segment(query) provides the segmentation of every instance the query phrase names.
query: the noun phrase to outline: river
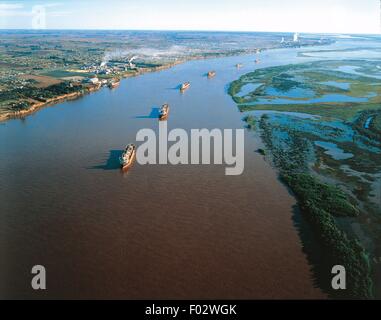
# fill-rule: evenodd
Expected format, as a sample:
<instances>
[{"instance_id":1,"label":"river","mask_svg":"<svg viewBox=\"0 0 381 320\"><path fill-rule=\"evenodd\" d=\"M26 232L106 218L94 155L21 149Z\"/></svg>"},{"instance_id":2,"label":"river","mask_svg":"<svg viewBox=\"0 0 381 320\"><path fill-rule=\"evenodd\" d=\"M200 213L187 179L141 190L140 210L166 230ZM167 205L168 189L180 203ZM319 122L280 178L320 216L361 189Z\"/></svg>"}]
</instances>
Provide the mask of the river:
<instances>
[{"instance_id":1,"label":"river","mask_svg":"<svg viewBox=\"0 0 381 320\"><path fill-rule=\"evenodd\" d=\"M0 298L235 298L242 299L265 298L319 298L325 295L315 286L311 268L304 253L294 209L295 200L278 180L276 172L255 150L261 146L261 141L250 132L246 132L245 155L245 170L242 176L225 176L223 166L167 165L142 166L137 164L127 173L122 174L117 165L117 156L126 144L135 141L136 132L142 128L158 129L158 120L151 116L153 109L166 102L170 104L169 129L228 128L243 128L242 116L227 92L228 84L242 75L257 68L307 61L317 58L298 57L297 52L309 49L280 49L261 53L262 64L255 64L255 55L186 62L170 69L123 80L119 88L112 90L106 88L76 100L45 108L23 119L10 120L0 125ZM32 267L38 264L45 266L47 271L47 291L32 291L30 284ZM182 95L176 88L184 81L192 82L191 88ZM216 70L217 76L211 80L204 76L208 70ZM235 69L236 63L243 63L243 69Z\"/></svg>"}]
</instances>

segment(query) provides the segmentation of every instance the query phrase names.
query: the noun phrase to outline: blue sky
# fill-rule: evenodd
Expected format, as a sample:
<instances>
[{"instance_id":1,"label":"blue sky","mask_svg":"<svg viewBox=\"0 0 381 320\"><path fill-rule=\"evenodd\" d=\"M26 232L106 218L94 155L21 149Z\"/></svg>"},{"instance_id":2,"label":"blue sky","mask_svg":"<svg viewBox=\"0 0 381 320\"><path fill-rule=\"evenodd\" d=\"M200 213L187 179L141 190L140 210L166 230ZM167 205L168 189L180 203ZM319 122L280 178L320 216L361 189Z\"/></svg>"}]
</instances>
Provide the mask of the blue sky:
<instances>
[{"instance_id":1,"label":"blue sky","mask_svg":"<svg viewBox=\"0 0 381 320\"><path fill-rule=\"evenodd\" d=\"M154 0L91 0L13 1L0 1L0 28L29 28L41 26L51 29L133 29L156 30L217 30L240 31L265 31L343 33L381 33L380 10L380 0L321 0L317 1L303 0ZM45 19L38 19L42 12L46 12Z\"/></svg>"}]
</instances>

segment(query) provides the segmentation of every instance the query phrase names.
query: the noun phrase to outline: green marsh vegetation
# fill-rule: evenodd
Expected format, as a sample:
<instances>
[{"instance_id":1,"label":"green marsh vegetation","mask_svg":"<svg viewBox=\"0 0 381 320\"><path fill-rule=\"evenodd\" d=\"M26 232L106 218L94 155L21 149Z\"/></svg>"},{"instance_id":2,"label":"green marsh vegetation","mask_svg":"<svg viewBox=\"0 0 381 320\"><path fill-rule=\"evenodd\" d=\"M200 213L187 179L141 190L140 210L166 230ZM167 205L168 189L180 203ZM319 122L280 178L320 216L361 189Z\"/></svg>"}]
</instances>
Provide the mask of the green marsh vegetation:
<instances>
[{"instance_id":1,"label":"green marsh vegetation","mask_svg":"<svg viewBox=\"0 0 381 320\"><path fill-rule=\"evenodd\" d=\"M381 100L381 80L367 76L364 72L377 66L379 62L368 62L353 60L345 61L321 61L295 65L289 65L256 70L243 76L239 79L231 83L228 91L242 112L254 110L270 110L298 112L331 117L335 117L345 120L350 120L361 111L380 108ZM244 85L262 83L257 89L243 97L237 96ZM335 98L316 103L308 102L312 98L320 98L334 94ZM365 98L365 102L350 101L350 98ZM293 89L299 90L300 94L286 95ZM283 94L281 96L269 94L269 89ZM303 94L305 90L313 93L313 97L307 97ZM280 104L275 103L281 98L287 102ZM265 104L261 103L264 99L271 102ZM346 68L357 74L345 72Z\"/></svg>"},{"instance_id":2,"label":"green marsh vegetation","mask_svg":"<svg viewBox=\"0 0 381 320\"><path fill-rule=\"evenodd\" d=\"M361 298L371 298L373 294L372 272L369 255L359 241L354 237L349 237L347 233L341 230L335 218L351 218L359 216L360 212L353 200L337 186L321 182L319 178L309 172L308 159L311 146L308 140L299 133L294 131L289 131L288 145L279 144L273 133L274 129L265 116L260 119L260 127L262 131L262 137L267 147L271 152L273 162L279 170L281 179L293 192L304 215L314 230L323 249L325 263L329 265L345 265L348 276L348 289L344 292L337 293L329 287L329 282L321 285L332 297Z\"/></svg>"},{"instance_id":3,"label":"green marsh vegetation","mask_svg":"<svg viewBox=\"0 0 381 320\"><path fill-rule=\"evenodd\" d=\"M298 201L299 208L316 235L315 239L322 248L323 260L329 265L341 264L346 266L348 277L348 290L341 292L333 291L327 281L320 286L333 297L344 298L370 298L374 295L381 296L380 283L376 282L381 276L377 272L381 258L381 171L381 79L371 77L380 61L347 60L345 61L322 61L261 69L245 75L230 85L229 92L240 110L247 114L244 118L248 128L252 128L259 132L270 156L265 158L270 160L279 171L280 178L294 193ZM248 84L261 84L244 96L239 96L241 89ZM353 224L360 227L361 232L352 228ZM326 98L317 102L310 99ZM321 270L317 270L317 279L323 279L318 274ZM299 118L293 113L306 115ZM257 114L250 111L261 110Z\"/></svg>"}]
</instances>

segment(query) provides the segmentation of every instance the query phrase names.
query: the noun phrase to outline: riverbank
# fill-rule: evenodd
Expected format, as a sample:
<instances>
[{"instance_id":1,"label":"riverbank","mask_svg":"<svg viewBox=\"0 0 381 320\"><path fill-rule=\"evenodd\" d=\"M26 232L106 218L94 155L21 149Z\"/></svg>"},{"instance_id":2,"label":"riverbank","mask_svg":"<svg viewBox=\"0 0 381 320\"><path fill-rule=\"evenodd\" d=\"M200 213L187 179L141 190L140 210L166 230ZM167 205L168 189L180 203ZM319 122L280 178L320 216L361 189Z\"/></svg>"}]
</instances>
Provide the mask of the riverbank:
<instances>
[{"instance_id":1,"label":"riverbank","mask_svg":"<svg viewBox=\"0 0 381 320\"><path fill-rule=\"evenodd\" d=\"M45 102L38 102L31 104L31 105L28 109L15 111L5 112L6 113L0 115L0 122L5 121L16 118L21 118L31 114L38 111L40 109L44 107L56 104L64 101L76 99L77 98L84 95L84 93L80 91L72 93L70 93L63 95L58 96L54 98L46 100Z\"/></svg>"},{"instance_id":2,"label":"riverbank","mask_svg":"<svg viewBox=\"0 0 381 320\"><path fill-rule=\"evenodd\" d=\"M0 108L0 122L3 122L12 119L25 117L36 112L44 107L51 106L66 100L71 100L99 90L102 87L93 85L83 88L81 85L75 93L71 92L67 94L60 95L56 97L50 98L43 102L37 102L33 103L28 106L22 106L22 108L17 110L9 110L2 112ZM237 56L235 52L228 52L222 53L187 57L174 62L168 63L158 66L146 68L141 68L137 71L133 73L129 72L116 75L119 79L134 77L147 73L153 72L157 72L168 69L180 64L190 61ZM276 45L266 47L254 48L245 51L240 54L242 56L252 54L259 54L266 51L284 48L284 46ZM300 47L311 47L320 46L333 43L330 42L326 43L308 43L300 44ZM25 101L21 101L19 102L25 103Z\"/></svg>"},{"instance_id":3,"label":"riverbank","mask_svg":"<svg viewBox=\"0 0 381 320\"><path fill-rule=\"evenodd\" d=\"M357 218L361 214L356 204L351 203L352 199L336 185L328 184L322 182L310 172L308 158L311 152L309 142L299 133L291 129L285 132L288 136L288 143L279 148L276 132L280 128L275 129L273 124L268 121L269 117L264 114L259 122L262 138L271 155L270 159L278 170L281 181L292 191L304 216L309 223L322 250L322 256L325 263L320 263L316 271L320 286L334 298L369 299L373 297L373 290L372 271L370 255L361 244L358 239L347 234L338 220L342 218ZM336 291L332 289L330 279L323 275L328 275L333 265L344 265L348 275L348 286L345 292ZM252 122L251 118L246 120Z\"/></svg>"},{"instance_id":4,"label":"riverbank","mask_svg":"<svg viewBox=\"0 0 381 320\"><path fill-rule=\"evenodd\" d=\"M47 99L43 102L34 102L26 109L19 110L15 111L7 111L0 114L0 122L2 122L13 119L22 118L26 116L30 115L36 112L45 107L52 106L62 102L76 99L99 90L103 87L99 85L90 85L84 88L79 86L78 91L65 94L57 96L53 98ZM165 70L190 60L184 60L156 67L143 69L139 70L135 73L125 74L119 75L121 79L139 76L151 72L157 72Z\"/></svg>"}]
</instances>

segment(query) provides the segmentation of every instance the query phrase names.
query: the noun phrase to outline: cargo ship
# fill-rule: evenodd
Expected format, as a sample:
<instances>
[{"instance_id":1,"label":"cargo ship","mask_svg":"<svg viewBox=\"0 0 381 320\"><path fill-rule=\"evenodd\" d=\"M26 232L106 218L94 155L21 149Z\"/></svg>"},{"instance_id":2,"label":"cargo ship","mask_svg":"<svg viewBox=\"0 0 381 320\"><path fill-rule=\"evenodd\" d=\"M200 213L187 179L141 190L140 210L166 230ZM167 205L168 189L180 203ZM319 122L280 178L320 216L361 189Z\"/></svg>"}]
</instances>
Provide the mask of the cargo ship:
<instances>
[{"instance_id":1,"label":"cargo ship","mask_svg":"<svg viewBox=\"0 0 381 320\"><path fill-rule=\"evenodd\" d=\"M133 144L129 144L125 149L125 150L122 155L119 159L120 163L122 169L127 169L131 167L135 159L136 153L136 146Z\"/></svg>"},{"instance_id":2,"label":"cargo ship","mask_svg":"<svg viewBox=\"0 0 381 320\"><path fill-rule=\"evenodd\" d=\"M160 108L159 113L159 120L166 120L168 118L169 112L169 105L167 104L165 104Z\"/></svg>"},{"instance_id":3,"label":"cargo ship","mask_svg":"<svg viewBox=\"0 0 381 320\"><path fill-rule=\"evenodd\" d=\"M108 85L110 89L113 89L119 86L120 85L120 81L118 80L113 80L108 84L110 85Z\"/></svg>"},{"instance_id":4,"label":"cargo ship","mask_svg":"<svg viewBox=\"0 0 381 320\"><path fill-rule=\"evenodd\" d=\"M180 91L184 91L188 89L190 86L190 82L186 82L182 84L180 88Z\"/></svg>"},{"instance_id":5,"label":"cargo ship","mask_svg":"<svg viewBox=\"0 0 381 320\"><path fill-rule=\"evenodd\" d=\"M213 78L216 74L216 72L214 71L209 71L207 75L208 78Z\"/></svg>"}]
</instances>

